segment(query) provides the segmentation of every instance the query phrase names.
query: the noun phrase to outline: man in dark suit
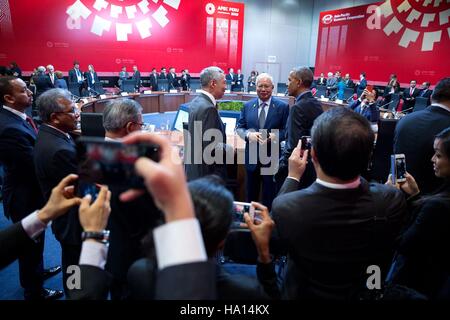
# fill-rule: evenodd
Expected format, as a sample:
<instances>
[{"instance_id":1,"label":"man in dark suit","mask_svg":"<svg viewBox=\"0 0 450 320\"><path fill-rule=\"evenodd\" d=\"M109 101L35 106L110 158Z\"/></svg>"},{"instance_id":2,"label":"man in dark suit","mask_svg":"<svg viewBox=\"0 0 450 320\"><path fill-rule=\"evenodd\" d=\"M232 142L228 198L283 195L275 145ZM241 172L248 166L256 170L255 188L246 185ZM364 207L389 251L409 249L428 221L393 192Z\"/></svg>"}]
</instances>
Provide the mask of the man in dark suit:
<instances>
[{"instance_id":1,"label":"man in dark suit","mask_svg":"<svg viewBox=\"0 0 450 320\"><path fill-rule=\"evenodd\" d=\"M191 77L189 73L188 69L184 69L186 70L182 70L182 75L180 79L180 84L182 88L183 91L188 91L190 88L190 83Z\"/></svg>"},{"instance_id":2,"label":"man in dark suit","mask_svg":"<svg viewBox=\"0 0 450 320\"><path fill-rule=\"evenodd\" d=\"M21 220L29 214L43 206L44 200L40 191L33 163L34 148L37 132L37 128L33 121L24 112L32 103L32 94L23 80L13 77L0 78L0 103L4 106L0 107L0 162L4 167L5 174L3 190L3 203L5 215L15 223ZM25 299L58 298L62 293L43 288L43 260L44 234L38 237L36 242L31 245L28 251L19 256L19 272L21 285L24 289Z\"/></svg>"},{"instance_id":3,"label":"man in dark suit","mask_svg":"<svg viewBox=\"0 0 450 320\"><path fill-rule=\"evenodd\" d=\"M70 86L74 86L76 87L80 97L82 96L82 92L85 78L83 77L83 73L80 69L79 62L75 61L74 64L74 68L70 70L69 71L69 88Z\"/></svg>"},{"instance_id":4,"label":"man in dark suit","mask_svg":"<svg viewBox=\"0 0 450 320\"><path fill-rule=\"evenodd\" d=\"M236 74L234 74L234 70L233 68L229 68L228 70L228 74L226 74L226 80L228 85L230 85L229 89L232 91L236 87L236 83L237 79Z\"/></svg>"},{"instance_id":5,"label":"man in dark suit","mask_svg":"<svg viewBox=\"0 0 450 320\"><path fill-rule=\"evenodd\" d=\"M317 86L318 85L326 86L327 84L327 80L324 76L324 73L321 73L319 79L318 77L316 84L317 82Z\"/></svg>"},{"instance_id":6,"label":"man in dark suit","mask_svg":"<svg viewBox=\"0 0 450 320\"><path fill-rule=\"evenodd\" d=\"M167 79L167 75L166 68L164 67L162 67L160 71L159 78L160 79Z\"/></svg>"},{"instance_id":7,"label":"man in dark suit","mask_svg":"<svg viewBox=\"0 0 450 320\"><path fill-rule=\"evenodd\" d=\"M88 65L88 70L84 75L87 80L87 88L90 94L92 92L95 96L96 94L96 85L99 86L100 84L99 77L98 79L97 73L94 69L93 65L92 64Z\"/></svg>"},{"instance_id":8,"label":"man in dark suit","mask_svg":"<svg viewBox=\"0 0 450 320\"><path fill-rule=\"evenodd\" d=\"M124 85L123 81L129 79L129 75L127 71L125 66L123 66L121 70L121 72L119 72L119 77L118 84L121 90L123 91L124 87Z\"/></svg>"},{"instance_id":9,"label":"man in dark suit","mask_svg":"<svg viewBox=\"0 0 450 320\"><path fill-rule=\"evenodd\" d=\"M360 96L366 87L367 85L366 75L365 72L361 72L360 77L360 81L356 83L357 91L357 96Z\"/></svg>"},{"instance_id":10,"label":"man in dark suit","mask_svg":"<svg viewBox=\"0 0 450 320\"><path fill-rule=\"evenodd\" d=\"M347 88L354 88L355 85L352 79L351 79L349 74L347 73L344 78L344 82Z\"/></svg>"},{"instance_id":11,"label":"man in dark suit","mask_svg":"<svg viewBox=\"0 0 450 320\"><path fill-rule=\"evenodd\" d=\"M439 188L443 181L435 176L431 159L434 153L433 144L435 135L444 129L450 126L450 78L443 78L436 86L433 93L431 106L423 110L416 112L410 114L400 120L396 127L394 139L394 152L397 154L405 154L407 171L414 177L422 193L430 193Z\"/></svg>"},{"instance_id":12,"label":"man in dark suit","mask_svg":"<svg viewBox=\"0 0 450 320\"><path fill-rule=\"evenodd\" d=\"M410 83L410 87L403 90L403 97L404 103L402 111L411 112L414 107L415 103L415 98L420 95L420 91L416 86L416 82L417 81L413 80Z\"/></svg>"},{"instance_id":13,"label":"man in dark suit","mask_svg":"<svg viewBox=\"0 0 450 320\"><path fill-rule=\"evenodd\" d=\"M289 110L288 104L272 96L274 86L272 77L266 73L262 73L257 78L256 83L256 87L258 98L248 101L241 110L241 115L237 125L237 132L241 138L246 141L245 158L247 192L246 197L248 202L255 201L259 201L259 191L262 183L262 203L271 209L271 204L276 194L276 186L273 180L273 171L277 169L280 152L280 144L285 138L285 131ZM267 172L262 172L262 167L268 171L272 171L272 175ZM261 162L260 155L264 157L264 163ZM271 160L267 164L267 160Z\"/></svg>"},{"instance_id":14,"label":"man in dark suit","mask_svg":"<svg viewBox=\"0 0 450 320\"><path fill-rule=\"evenodd\" d=\"M244 85L243 83L244 79L244 75L241 73L241 69L239 69L237 70L236 79L236 89L239 91L244 91Z\"/></svg>"},{"instance_id":15,"label":"man in dark suit","mask_svg":"<svg viewBox=\"0 0 450 320\"><path fill-rule=\"evenodd\" d=\"M217 100L222 98L225 92L226 86L225 76L220 68L214 67L208 67L203 70L200 75L200 81L202 89L200 93L190 104L189 118L188 125L189 138L186 150L186 172L188 180L193 180L200 177L211 174L217 174L226 180L226 165L223 161L226 153L226 139L225 126L220 117L217 107ZM213 136L213 143L203 136L208 130Z\"/></svg>"},{"instance_id":16,"label":"man in dark suit","mask_svg":"<svg viewBox=\"0 0 450 320\"><path fill-rule=\"evenodd\" d=\"M37 69L38 74L33 77L33 81L36 87L36 97L38 97L43 93L48 90L54 88L54 86L50 79L45 73L45 67L41 66L40 65Z\"/></svg>"},{"instance_id":17,"label":"man in dark suit","mask_svg":"<svg viewBox=\"0 0 450 320\"><path fill-rule=\"evenodd\" d=\"M175 68L170 66L169 73L167 76L169 88L169 90L174 90L178 88L179 86L178 80L176 75Z\"/></svg>"},{"instance_id":18,"label":"man in dark suit","mask_svg":"<svg viewBox=\"0 0 450 320\"><path fill-rule=\"evenodd\" d=\"M158 91L158 78L159 78L158 74L156 70L156 68L153 68L151 73L150 74L150 82L151 90L154 91Z\"/></svg>"},{"instance_id":19,"label":"man in dark suit","mask_svg":"<svg viewBox=\"0 0 450 320\"><path fill-rule=\"evenodd\" d=\"M428 105L430 105L431 101L431 96L433 92L434 91L430 89L430 82L423 82L421 90L419 94L419 97L427 98L428 100Z\"/></svg>"},{"instance_id":20,"label":"man in dark suit","mask_svg":"<svg viewBox=\"0 0 450 320\"><path fill-rule=\"evenodd\" d=\"M327 81L327 85L326 96L330 98L330 99L334 99L337 97L337 93L338 89L337 87L338 83L337 78L330 72L329 71Z\"/></svg>"},{"instance_id":21,"label":"man in dark suit","mask_svg":"<svg viewBox=\"0 0 450 320\"><path fill-rule=\"evenodd\" d=\"M34 162L37 176L41 189L45 199L49 198L51 191L59 182L64 177L69 174L77 172L77 158L75 144L69 133L76 129L79 118L79 114L75 104L71 100L71 93L62 89L52 89L42 95L37 102L40 117L43 122L40 129L36 142L34 158ZM63 277L65 290L67 294L66 282L68 275L66 272L69 265L77 265L81 248L81 229L78 218L76 207L67 214L56 219L52 224L52 228L56 238L61 243L62 255Z\"/></svg>"},{"instance_id":22,"label":"man in dark suit","mask_svg":"<svg viewBox=\"0 0 450 320\"><path fill-rule=\"evenodd\" d=\"M137 93L138 92L141 86L141 77L140 72L135 64L135 66L134 66L133 67L133 73L132 80L134 80L135 84L134 86Z\"/></svg>"},{"instance_id":23,"label":"man in dark suit","mask_svg":"<svg viewBox=\"0 0 450 320\"><path fill-rule=\"evenodd\" d=\"M289 161L289 175L284 184L278 197L274 200L272 214L280 239L288 249L288 263L284 280L283 297L287 299L333 299L340 300L357 299L357 294L365 289L369 277L368 266L376 265L381 272L380 279L384 279L390 265L395 247L395 243L406 214L406 203L404 195L398 190L390 186L368 182L361 177L361 173L367 168L374 144L374 134L368 121L360 115L346 108L333 108L317 118L311 131L312 143L310 153L317 175L317 181L305 190L298 190L298 185L306 166L308 151L302 152L299 145L293 152Z\"/></svg>"},{"instance_id":24,"label":"man in dark suit","mask_svg":"<svg viewBox=\"0 0 450 320\"><path fill-rule=\"evenodd\" d=\"M144 257L144 254L141 247L141 241L148 233L152 229L157 225L161 223L163 217L155 206L154 202L150 195L147 193L131 202L121 202L119 198L120 194L127 190L128 187L110 185L111 195L111 214L108 224L108 228L111 232L106 268L113 276L111 287L111 299L125 299L128 294L128 288L126 278L127 272L132 263L138 259ZM116 99L107 106L103 113L103 125L106 131L105 140L110 141L115 141L120 140L132 132L140 131L142 126L142 108L139 103L131 99Z\"/></svg>"},{"instance_id":25,"label":"man in dark suit","mask_svg":"<svg viewBox=\"0 0 450 320\"><path fill-rule=\"evenodd\" d=\"M286 144L280 162L280 166L276 176L277 185L279 189L287 176L288 170L288 160L293 150L297 145L302 136L310 136L310 131L314 121L323 111L321 104L313 97L310 89L313 79L313 74L308 67L299 67L294 69L289 73L288 84L288 91L290 96L296 97L295 103L290 109L289 117L287 123ZM306 173L303 178L301 183L301 187L308 187L315 179L315 173L311 163L309 164Z\"/></svg>"},{"instance_id":26,"label":"man in dark suit","mask_svg":"<svg viewBox=\"0 0 450 320\"><path fill-rule=\"evenodd\" d=\"M47 75L49 78L54 88L55 87L56 87L57 78L55 72L54 66L50 64L46 66L47 71Z\"/></svg>"}]
</instances>

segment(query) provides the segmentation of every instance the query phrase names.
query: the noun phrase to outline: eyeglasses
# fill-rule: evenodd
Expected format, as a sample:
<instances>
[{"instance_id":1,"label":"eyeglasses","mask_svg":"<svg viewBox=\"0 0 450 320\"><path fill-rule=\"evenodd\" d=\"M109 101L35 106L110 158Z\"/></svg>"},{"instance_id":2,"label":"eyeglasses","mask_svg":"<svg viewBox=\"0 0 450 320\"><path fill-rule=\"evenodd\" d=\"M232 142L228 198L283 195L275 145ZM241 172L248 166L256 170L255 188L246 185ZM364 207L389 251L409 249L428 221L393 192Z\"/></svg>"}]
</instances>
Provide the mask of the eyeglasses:
<instances>
[{"instance_id":1,"label":"eyeglasses","mask_svg":"<svg viewBox=\"0 0 450 320\"><path fill-rule=\"evenodd\" d=\"M78 109L76 107L72 107L70 111L63 111L55 112L53 113L65 114L78 115L79 113Z\"/></svg>"}]
</instances>

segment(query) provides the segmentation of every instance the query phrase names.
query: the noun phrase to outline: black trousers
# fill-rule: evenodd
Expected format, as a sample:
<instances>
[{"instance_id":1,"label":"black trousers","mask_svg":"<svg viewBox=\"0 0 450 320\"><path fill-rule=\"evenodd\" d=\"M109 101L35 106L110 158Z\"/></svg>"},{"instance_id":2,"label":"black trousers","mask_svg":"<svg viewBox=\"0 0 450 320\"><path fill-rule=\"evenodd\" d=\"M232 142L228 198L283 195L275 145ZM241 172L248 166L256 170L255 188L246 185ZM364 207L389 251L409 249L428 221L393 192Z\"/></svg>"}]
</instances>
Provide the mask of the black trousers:
<instances>
[{"instance_id":1,"label":"black trousers","mask_svg":"<svg viewBox=\"0 0 450 320\"><path fill-rule=\"evenodd\" d=\"M264 206L268 207L269 211L271 210L271 206L274 199L276 195L276 184L273 180L273 175L261 175L261 166L259 163L254 170L246 170L246 201L249 202L254 201L261 202Z\"/></svg>"},{"instance_id":2,"label":"black trousers","mask_svg":"<svg viewBox=\"0 0 450 320\"><path fill-rule=\"evenodd\" d=\"M67 268L72 265L78 265L81 252L81 244L77 245L67 244L63 243L59 243L61 244L62 254L62 263L63 281L63 285L66 296L68 296L67 280L68 278L71 274L67 274Z\"/></svg>"},{"instance_id":3,"label":"black trousers","mask_svg":"<svg viewBox=\"0 0 450 320\"><path fill-rule=\"evenodd\" d=\"M24 289L24 295L25 299L29 299L38 298L42 292L43 282L43 256L45 233L43 232L36 240L36 242L30 246L28 250L19 256L18 260L19 266L19 275L21 287Z\"/></svg>"}]
</instances>

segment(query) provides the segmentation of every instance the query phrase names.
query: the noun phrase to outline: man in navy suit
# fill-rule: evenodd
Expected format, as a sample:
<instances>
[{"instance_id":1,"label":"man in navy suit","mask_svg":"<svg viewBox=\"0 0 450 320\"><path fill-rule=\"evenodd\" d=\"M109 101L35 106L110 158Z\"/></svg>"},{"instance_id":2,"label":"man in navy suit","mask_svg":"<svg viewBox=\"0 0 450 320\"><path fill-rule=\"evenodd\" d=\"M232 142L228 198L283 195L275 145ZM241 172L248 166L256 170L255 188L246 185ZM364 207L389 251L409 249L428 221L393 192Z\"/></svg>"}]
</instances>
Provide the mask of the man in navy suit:
<instances>
[{"instance_id":1,"label":"man in navy suit","mask_svg":"<svg viewBox=\"0 0 450 320\"><path fill-rule=\"evenodd\" d=\"M156 68L153 68L151 73L150 74L150 82L151 90L154 91L158 91L158 82L159 76L156 70Z\"/></svg>"},{"instance_id":2,"label":"man in navy suit","mask_svg":"<svg viewBox=\"0 0 450 320\"><path fill-rule=\"evenodd\" d=\"M247 178L247 190L246 197L248 202L253 201L259 201L259 190L262 182L262 203L269 208L276 194L276 186L273 180L273 174L263 174L260 167L278 166L280 150L280 142L285 139L285 130L287 119L289 115L289 108L288 104L272 96L274 86L272 77L266 73L261 73L256 80L256 86L258 97L247 102L241 110L241 116L237 125L237 132L239 136L247 142L245 152L245 162ZM270 159L270 163L262 163L259 150L266 148L267 152L262 154ZM273 152L272 148L277 148L277 152ZM272 152L276 159L271 159Z\"/></svg>"},{"instance_id":3,"label":"man in navy suit","mask_svg":"<svg viewBox=\"0 0 450 320\"><path fill-rule=\"evenodd\" d=\"M408 110L408 112L412 112L412 108L414 108L415 102L415 98L420 95L420 91L416 86L416 80L412 80L410 83L410 87L406 89L404 89L403 94L404 105L402 111L404 111Z\"/></svg>"},{"instance_id":4,"label":"man in navy suit","mask_svg":"<svg viewBox=\"0 0 450 320\"><path fill-rule=\"evenodd\" d=\"M313 74L308 67L297 67L290 72L288 80L288 91L290 96L296 96L295 104L291 107L289 117L287 122L286 145L283 151L283 154L280 160L280 166L276 175L277 187L280 188L288 174L288 160L293 150L297 145L302 136L310 136L314 121L323 111L321 104L312 95L310 88L313 81ZM300 184L300 188L305 188L314 182L316 178L314 168L309 160L304 176Z\"/></svg>"},{"instance_id":5,"label":"man in navy suit","mask_svg":"<svg viewBox=\"0 0 450 320\"><path fill-rule=\"evenodd\" d=\"M69 85L72 84L72 85L77 87L77 91L79 94L79 96L82 96L82 92L85 78L83 77L83 73L80 69L79 61L75 61L74 64L74 68L70 70L69 71Z\"/></svg>"},{"instance_id":6,"label":"man in navy suit","mask_svg":"<svg viewBox=\"0 0 450 320\"><path fill-rule=\"evenodd\" d=\"M37 133L37 129L34 123L25 113L25 109L32 104L32 92L27 87L23 80L13 77L0 78L0 127L0 163L5 167L4 198L3 203L5 215L15 223L21 220L30 213L42 207L44 203L39 187L33 163L34 146ZM62 292L43 288L43 259L44 235L42 234L29 248L26 252L19 256L19 271L21 285L24 289L24 295L26 299L40 299L57 298L61 296Z\"/></svg>"}]
</instances>

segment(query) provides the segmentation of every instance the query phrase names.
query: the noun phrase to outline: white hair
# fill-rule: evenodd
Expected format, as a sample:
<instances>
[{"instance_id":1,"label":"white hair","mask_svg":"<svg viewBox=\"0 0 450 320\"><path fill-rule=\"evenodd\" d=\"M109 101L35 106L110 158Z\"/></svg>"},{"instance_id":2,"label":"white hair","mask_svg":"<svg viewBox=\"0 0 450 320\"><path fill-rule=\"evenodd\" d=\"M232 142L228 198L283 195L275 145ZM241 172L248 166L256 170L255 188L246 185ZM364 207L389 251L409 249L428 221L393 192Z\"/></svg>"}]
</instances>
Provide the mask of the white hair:
<instances>
[{"instance_id":1,"label":"white hair","mask_svg":"<svg viewBox=\"0 0 450 320\"><path fill-rule=\"evenodd\" d=\"M273 81L273 77L270 74L266 73L262 73L258 75L256 79L256 85L258 85L258 82L263 79L269 79L272 84L273 85L274 85Z\"/></svg>"}]
</instances>

